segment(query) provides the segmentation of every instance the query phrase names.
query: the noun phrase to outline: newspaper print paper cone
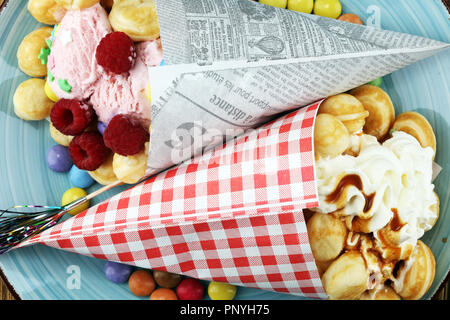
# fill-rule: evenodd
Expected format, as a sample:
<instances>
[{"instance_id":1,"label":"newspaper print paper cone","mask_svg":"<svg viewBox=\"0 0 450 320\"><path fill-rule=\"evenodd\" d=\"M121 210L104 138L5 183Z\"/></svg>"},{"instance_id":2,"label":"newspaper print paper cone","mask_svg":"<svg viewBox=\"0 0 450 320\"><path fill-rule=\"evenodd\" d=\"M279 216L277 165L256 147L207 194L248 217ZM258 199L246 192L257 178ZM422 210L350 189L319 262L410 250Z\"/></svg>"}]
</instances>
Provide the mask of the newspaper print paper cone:
<instances>
[{"instance_id":1,"label":"newspaper print paper cone","mask_svg":"<svg viewBox=\"0 0 450 320\"><path fill-rule=\"evenodd\" d=\"M318 206L314 167L313 132L314 122L319 102L287 115L204 155L161 173L46 231L24 244L39 243L77 253L152 269L164 270L197 278L318 298L326 298L311 251L302 209Z\"/></svg>"},{"instance_id":2,"label":"newspaper print paper cone","mask_svg":"<svg viewBox=\"0 0 450 320\"><path fill-rule=\"evenodd\" d=\"M152 125L149 153L149 172L153 174L191 157L190 149L178 150L176 146L182 145L178 135L167 135L181 129L192 128L196 122L206 139L204 143L209 146L215 145L206 138L226 134L229 129L243 130L259 126L278 114L304 106L329 96L355 88L448 48L448 44L412 35L404 34L269 6L249 0L155 0L160 28L162 44L166 66L149 68L152 102Z\"/></svg>"}]
</instances>

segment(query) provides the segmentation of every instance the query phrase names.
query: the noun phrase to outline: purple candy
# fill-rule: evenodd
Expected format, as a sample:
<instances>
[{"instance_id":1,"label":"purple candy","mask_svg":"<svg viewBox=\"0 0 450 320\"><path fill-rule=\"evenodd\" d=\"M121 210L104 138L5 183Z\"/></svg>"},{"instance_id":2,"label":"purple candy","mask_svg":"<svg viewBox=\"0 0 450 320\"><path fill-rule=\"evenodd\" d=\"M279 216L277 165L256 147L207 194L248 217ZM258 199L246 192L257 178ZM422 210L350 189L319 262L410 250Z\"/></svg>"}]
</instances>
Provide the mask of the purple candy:
<instances>
[{"instance_id":1,"label":"purple candy","mask_svg":"<svg viewBox=\"0 0 450 320\"><path fill-rule=\"evenodd\" d=\"M68 148L60 145L56 145L48 150L46 157L46 161L49 168L54 171L59 172L66 172L70 170L73 164Z\"/></svg>"},{"instance_id":2,"label":"purple candy","mask_svg":"<svg viewBox=\"0 0 450 320\"><path fill-rule=\"evenodd\" d=\"M133 267L129 265L119 263L110 261L107 261L104 269L106 277L111 281L115 283L122 283L127 282L133 270Z\"/></svg>"},{"instance_id":3,"label":"purple candy","mask_svg":"<svg viewBox=\"0 0 450 320\"><path fill-rule=\"evenodd\" d=\"M97 128L99 132L103 135L105 130L106 130L107 126L105 123L99 121L97 124Z\"/></svg>"}]
</instances>

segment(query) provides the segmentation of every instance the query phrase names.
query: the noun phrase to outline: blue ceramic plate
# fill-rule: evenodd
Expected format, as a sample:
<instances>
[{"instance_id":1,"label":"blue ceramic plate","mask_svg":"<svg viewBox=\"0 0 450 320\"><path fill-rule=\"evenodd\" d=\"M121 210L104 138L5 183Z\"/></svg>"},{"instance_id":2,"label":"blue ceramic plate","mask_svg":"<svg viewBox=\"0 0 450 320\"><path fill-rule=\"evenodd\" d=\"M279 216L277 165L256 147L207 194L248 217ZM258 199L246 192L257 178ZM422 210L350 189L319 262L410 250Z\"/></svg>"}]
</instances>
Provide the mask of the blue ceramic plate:
<instances>
[{"instance_id":1,"label":"blue ceramic plate","mask_svg":"<svg viewBox=\"0 0 450 320\"><path fill-rule=\"evenodd\" d=\"M26 122L17 118L13 110L13 95L17 86L28 77L17 68L16 51L23 38L31 31L41 26L27 11L25 0L9 1L0 18L0 208L6 208L14 204L58 204L64 191L72 187L67 174L58 174L48 169L45 162L45 153L54 143L50 137L47 121ZM437 133L437 161L444 169L436 181L436 188L441 200L441 215L435 227L424 236L423 241L431 247L437 262L436 276L431 288L424 298L430 298L446 277L450 264L450 254L448 242L450 221L449 187L450 152L448 148L450 137L450 91L448 85L450 81L450 52L447 51L385 77L383 87L390 95L398 113L408 110L418 111L428 118ZM21 299L139 299L131 294L126 284L118 285L108 281L103 273L104 261L38 245L13 251L0 257L0 267L17 294ZM381 23L382 28L426 37L449 43L450 30L447 11L440 0L423 1L419 0L378 1L368 0L342 0L344 12L358 14L367 25ZM237 299L302 299L289 295L239 287ZM113 195L111 191L95 201L100 201ZM80 287L73 281L74 275L80 276Z\"/></svg>"}]
</instances>

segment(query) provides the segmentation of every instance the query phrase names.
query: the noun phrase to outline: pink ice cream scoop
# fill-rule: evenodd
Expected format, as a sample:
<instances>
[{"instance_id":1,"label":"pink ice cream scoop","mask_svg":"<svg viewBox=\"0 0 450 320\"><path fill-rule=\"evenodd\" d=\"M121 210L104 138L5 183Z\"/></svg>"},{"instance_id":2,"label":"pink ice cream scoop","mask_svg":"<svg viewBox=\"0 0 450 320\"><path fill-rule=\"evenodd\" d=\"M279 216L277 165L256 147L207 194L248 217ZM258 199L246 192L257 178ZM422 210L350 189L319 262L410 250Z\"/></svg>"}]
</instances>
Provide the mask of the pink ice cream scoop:
<instances>
[{"instance_id":1,"label":"pink ice cream scoop","mask_svg":"<svg viewBox=\"0 0 450 320\"><path fill-rule=\"evenodd\" d=\"M144 127L148 128L150 124L151 107L149 102L146 97L146 90L148 83L148 70L144 63L139 58L128 75L112 75L101 77L96 84L95 89L90 99L90 101L98 117L99 121L108 124L113 117L118 114L127 114L131 115L137 120L139 120Z\"/></svg>"},{"instance_id":2,"label":"pink ice cream scoop","mask_svg":"<svg viewBox=\"0 0 450 320\"><path fill-rule=\"evenodd\" d=\"M148 67L160 65L163 57L160 39L138 43L136 46L137 56L134 66L128 74L116 75L105 75L98 81L90 100L95 110L100 121L107 124L116 114L128 114L132 115L141 122L144 127L148 128L150 124L151 108L150 102L147 98L147 88L149 84Z\"/></svg>"},{"instance_id":3,"label":"pink ice cream scoop","mask_svg":"<svg viewBox=\"0 0 450 320\"><path fill-rule=\"evenodd\" d=\"M98 3L92 7L78 11L69 11L63 19L57 32L51 49L51 53L48 59L48 68L54 80L49 82L51 88L59 98L84 100L92 105L100 121L106 124L117 114L127 114L132 116L148 128L150 124L151 106L147 96L147 89L149 82L148 67L161 65L163 57L160 39L142 42L135 44L137 56L133 66L129 72L117 75L107 72L97 63L96 56L97 46L105 35L112 32L106 12Z\"/></svg>"},{"instance_id":4,"label":"pink ice cream scoop","mask_svg":"<svg viewBox=\"0 0 450 320\"><path fill-rule=\"evenodd\" d=\"M91 7L81 10L71 10L66 13L59 26L52 45L47 65L49 71L50 77L53 81L49 80L50 87L59 98L75 99L82 100L88 99L95 89L95 84L102 75L103 71L96 61L95 56L96 49L98 44L104 36L112 31L106 12L99 3Z\"/></svg>"}]
</instances>

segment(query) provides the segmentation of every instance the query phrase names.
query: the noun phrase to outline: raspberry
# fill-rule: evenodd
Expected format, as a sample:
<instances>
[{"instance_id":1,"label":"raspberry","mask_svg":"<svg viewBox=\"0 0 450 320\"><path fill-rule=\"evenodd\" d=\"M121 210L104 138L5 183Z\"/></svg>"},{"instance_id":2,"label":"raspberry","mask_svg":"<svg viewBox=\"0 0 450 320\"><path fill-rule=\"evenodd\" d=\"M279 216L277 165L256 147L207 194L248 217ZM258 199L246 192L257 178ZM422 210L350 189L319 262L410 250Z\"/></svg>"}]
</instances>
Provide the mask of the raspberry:
<instances>
[{"instance_id":1,"label":"raspberry","mask_svg":"<svg viewBox=\"0 0 450 320\"><path fill-rule=\"evenodd\" d=\"M76 136L71 142L69 146L69 152L75 166L82 170L93 171L100 167L104 162L110 154L110 150L104 144L102 135L100 133L91 131L93 132L85 132L80 135Z\"/></svg>"},{"instance_id":2,"label":"raspberry","mask_svg":"<svg viewBox=\"0 0 450 320\"><path fill-rule=\"evenodd\" d=\"M82 133L90 124L94 117L94 112L91 106L85 104L77 100L73 99L62 99L55 103L51 111L50 115L51 121L53 125L57 130L66 135L76 135Z\"/></svg>"},{"instance_id":3,"label":"raspberry","mask_svg":"<svg viewBox=\"0 0 450 320\"><path fill-rule=\"evenodd\" d=\"M129 71L133 66L136 56L136 52L133 41L129 36L122 32L113 32L106 35L100 42L96 50L96 57L97 63L107 71L117 74L121 74Z\"/></svg>"},{"instance_id":4,"label":"raspberry","mask_svg":"<svg viewBox=\"0 0 450 320\"><path fill-rule=\"evenodd\" d=\"M145 144L149 138L148 132L144 129L140 123L125 115L120 114L117 115L111 120L106 129L103 136L105 144L108 147L114 152L123 156L135 155L145 148Z\"/></svg>"}]
</instances>

